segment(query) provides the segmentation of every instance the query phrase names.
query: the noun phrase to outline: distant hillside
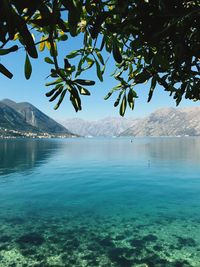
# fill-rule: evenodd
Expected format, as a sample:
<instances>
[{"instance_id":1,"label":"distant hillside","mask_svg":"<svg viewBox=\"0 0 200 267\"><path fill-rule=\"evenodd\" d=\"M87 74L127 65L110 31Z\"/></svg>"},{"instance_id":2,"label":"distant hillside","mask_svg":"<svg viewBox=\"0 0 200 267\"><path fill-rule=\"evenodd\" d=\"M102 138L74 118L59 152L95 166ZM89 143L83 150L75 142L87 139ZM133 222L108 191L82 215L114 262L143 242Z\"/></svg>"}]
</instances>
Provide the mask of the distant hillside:
<instances>
[{"instance_id":1,"label":"distant hillside","mask_svg":"<svg viewBox=\"0 0 200 267\"><path fill-rule=\"evenodd\" d=\"M55 134L67 134L71 135L72 133L63 126L58 123L46 115L34 106L32 104L24 102L22 103L17 103L8 99L3 99L5 100L0 101L0 127L10 129L23 131L38 132L43 132Z\"/></svg>"},{"instance_id":2,"label":"distant hillside","mask_svg":"<svg viewBox=\"0 0 200 267\"><path fill-rule=\"evenodd\" d=\"M10 129L15 129L27 131L32 131L34 132L39 131L36 128L26 122L22 115L17 112L12 108L2 102L0 102L0 127Z\"/></svg>"},{"instance_id":3,"label":"distant hillside","mask_svg":"<svg viewBox=\"0 0 200 267\"><path fill-rule=\"evenodd\" d=\"M128 119L119 117L117 118L109 117L100 120L92 121L85 120L76 118L72 119L65 119L67 120L60 122L67 128L74 133L84 136L117 136L122 132L132 125L137 121L133 119Z\"/></svg>"},{"instance_id":4,"label":"distant hillside","mask_svg":"<svg viewBox=\"0 0 200 267\"><path fill-rule=\"evenodd\" d=\"M185 108L181 109L169 108L160 109L152 113L146 118L140 120L119 135L124 136L187 136L185 135L192 136L200 136L200 107L193 107L191 108Z\"/></svg>"},{"instance_id":5,"label":"distant hillside","mask_svg":"<svg viewBox=\"0 0 200 267\"><path fill-rule=\"evenodd\" d=\"M184 108L180 109L174 108L166 108L160 109L152 113L148 116L142 119L122 118L121 117L115 118L110 117L99 120L94 121L90 121L76 118L67 119L61 122L61 123L71 131L77 134L84 136L150 136L183 136L187 135L192 136L200 136L200 107L192 107L190 108Z\"/></svg>"}]
</instances>

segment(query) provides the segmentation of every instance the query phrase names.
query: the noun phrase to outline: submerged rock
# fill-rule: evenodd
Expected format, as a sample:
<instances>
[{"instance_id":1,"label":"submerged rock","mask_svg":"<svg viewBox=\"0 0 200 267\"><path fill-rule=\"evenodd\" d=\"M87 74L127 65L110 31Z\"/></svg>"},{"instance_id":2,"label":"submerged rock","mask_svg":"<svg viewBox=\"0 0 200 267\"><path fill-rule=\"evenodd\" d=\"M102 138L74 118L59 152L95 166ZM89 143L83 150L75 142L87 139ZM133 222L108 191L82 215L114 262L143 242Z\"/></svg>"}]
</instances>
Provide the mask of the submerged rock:
<instances>
[{"instance_id":1,"label":"submerged rock","mask_svg":"<svg viewBox=\"0 0 200 267\"><path fill-rule=\"evenodd\" d=\"M18 238L16 241L20 246L24 247L26 245L42 245L45 241L44 237L41 235L37 233L34 232L32 233L25 234Z\"/></svg>"},{"instance_id":2,"label":"submerged rock","mask_svg":"<svg viewBox=\"0 0 200 267\"><path fill-rule=\"evenodd\" d=\"M0 243L5 243L10 242L12 238L10 236L6 235L2 235L1 237L0 235Z\"/></svg>"},{"instance_id":3,"label":"submerged rock","mask_svg":"<svg viewBox=\"0 0 200 267\"><path fill-rule=\"evenodd\" d=\"M98 242L101 246L106 247L113 247L114 245L112 239L108 237L106 237L104 238L99 240L99 242Z\"/></svg>"},{"instance_id":4,"label":"submerged rock","mask_svg":"<svg viewBox=\"0 0 200 267\"><path fill-rule=\"evenodd\" d=\"M152 242L154 242L158 239L156 235L150 234L147 235L143 237L143 241Z\"/></svg>"},{"instance_id":5,"label":"submerged rock","mask_svg":"<svg viewBox=\"0 0 200 267\"><path fill-rule=\"evenodd\" d=\"M193 247L197 246L196 242L193 238L189 238L177 237L178 241L180 247L189 246L189 247Z\"/></svg>"},{"instance_id":6,"label":"submerged rock","mask_svg":"<svg viewBox=\"0 0 200 267\"><path fill-rule=\"evenodd\" d=\"M129 259L128 260L125 256L125 254L130 250L126 248L114 248L110 250L109 249L108 255L111 261L117 263L118 266L127 267L131 267L133 265L133 261Z\"/></svg>"}]
</instances>

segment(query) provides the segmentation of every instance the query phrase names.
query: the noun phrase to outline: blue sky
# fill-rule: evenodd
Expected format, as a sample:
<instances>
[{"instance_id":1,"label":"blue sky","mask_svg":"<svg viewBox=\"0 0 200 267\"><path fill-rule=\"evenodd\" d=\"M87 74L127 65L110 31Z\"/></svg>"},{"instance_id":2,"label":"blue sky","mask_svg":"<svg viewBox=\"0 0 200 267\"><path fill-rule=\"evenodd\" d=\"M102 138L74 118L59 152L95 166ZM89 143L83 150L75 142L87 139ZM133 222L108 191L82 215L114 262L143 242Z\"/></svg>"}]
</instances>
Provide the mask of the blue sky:
<instances>
[{"instance_id":1,"label":"blue sky","mask_svg":"<svg viewBox=\"0 0 200 267\"><path fill-rule=\"evenodd\" d=\"M116 95L105 101L103 98L113 86L117 85L116 81L110 76L114 69L113 62L109 63L105 73L104 82L99 82L95 76L95 71L88 71L81 77L95 80L96 84L92 87L87 87L91 91L91 96L82 96L82 106L83 110L77 113L75 112L67 95L59 109L55 111L53 108L56 103L49 103L48 98L44 95L50 88L45 87L45 83L51 81L51 79L45 79L49 75L50 65L44 63L44 57L47 56L46 52L42 53L41 52L38 60L31 59L33 70L31 78L27 81L24 76L24 68L25 54L21 49L17 53L2 57L1 58L1 63L5 65L15 76L10 80L2 75L0 73L1 95L0 99L8 98L18 102L30 102L45 113L55 119L60 120L67 118L75 117L87 119L98 119L110 116L119 116L118 109L113 107L114 100L116 99L117 95ZM175 101L171 96L160 87L156 88L152 99L150 103L147 103L149 84L141 85L136 88L139 97L136 101L134 111L127 109L125 117L142 117L159 108L166 107L175 107ZM80 47L80 40L75 39L71 42L66 42L62 44L60 59L70 51ZM186 100L183 100L179 107L192 106L199 106L199 102L195 102Z\"/></svg>"}]
</instances>

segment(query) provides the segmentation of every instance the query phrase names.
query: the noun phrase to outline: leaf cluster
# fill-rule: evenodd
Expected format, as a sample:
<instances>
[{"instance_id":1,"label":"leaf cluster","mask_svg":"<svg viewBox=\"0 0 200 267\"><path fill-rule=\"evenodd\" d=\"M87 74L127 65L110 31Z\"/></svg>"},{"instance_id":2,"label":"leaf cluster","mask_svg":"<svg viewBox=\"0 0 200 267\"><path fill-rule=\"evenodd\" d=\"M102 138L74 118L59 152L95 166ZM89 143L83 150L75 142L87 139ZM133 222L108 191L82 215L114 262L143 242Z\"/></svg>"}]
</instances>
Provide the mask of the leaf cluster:
<instances>
[{"instance_id":1,"label":"leaf cluster","mask_svg":"<svg viewBox=\"0 0 200 267\"><path fill-rule=\"evenodd\" d=\"M26 1L18 0L1 0L0 27L0 58L21 49L25 50L25 58L24 71L26 79L30 78L32 73L31 58L36 59L39 52L47 50L50 55L43 60L52 66L50 76L54 80L46 85L52 87L46 94L50 101L58 100L55 109L60 106L67 92L75 111L81 110L81 95L91 95L85 87L95 85L94 81L79 78L86 71L95 68L98 79L102 82L109 56L113 57L116 64L116 69L112 75L119 85L111 89L105 99L109 98L113 93L117 93L117 98L114 103L115 107L119 106L120 115L124 116L127 106L133 110L138 88L150 80L148 102L152 98L155 88L159 85L173 96L178 106L183 97L196 101L200 99L200 32L199 28L200 22L200 1L166 0L110 0L106 1L86 0L31 0ZM67 42L78 35L83 39L79 49L66 54L64 58L60 60L58 42ZM4 65L0 63L0 72L11 79L13 75Z\"/></svg>"}]
</instances>

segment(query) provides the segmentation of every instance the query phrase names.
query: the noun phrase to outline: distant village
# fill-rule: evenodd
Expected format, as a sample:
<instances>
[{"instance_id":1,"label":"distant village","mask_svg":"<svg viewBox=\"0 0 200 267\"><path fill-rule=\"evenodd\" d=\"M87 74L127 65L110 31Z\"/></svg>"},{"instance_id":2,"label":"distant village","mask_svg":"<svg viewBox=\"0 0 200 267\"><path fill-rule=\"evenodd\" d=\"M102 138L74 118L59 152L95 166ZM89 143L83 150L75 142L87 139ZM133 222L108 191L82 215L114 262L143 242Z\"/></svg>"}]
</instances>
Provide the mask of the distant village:
<instances>
[{"instance_id":1,"label":"distant village","mask_svg":"<svg viewBox=\"0 0 200 267\"><path fill-rule=\"evenodd\" d=\"M69 136L71 135L62 133L64 134L44 133L46 132L39 133L41 132L36 133L27 131L22 131L9 129L1 127L0 128L0 139L4 139L25 138L37 138L41 139L48 138L60 138L73 137L75 136Z\"/></svg>"}]
</instances>

